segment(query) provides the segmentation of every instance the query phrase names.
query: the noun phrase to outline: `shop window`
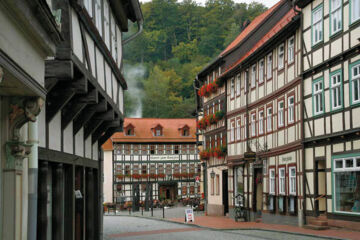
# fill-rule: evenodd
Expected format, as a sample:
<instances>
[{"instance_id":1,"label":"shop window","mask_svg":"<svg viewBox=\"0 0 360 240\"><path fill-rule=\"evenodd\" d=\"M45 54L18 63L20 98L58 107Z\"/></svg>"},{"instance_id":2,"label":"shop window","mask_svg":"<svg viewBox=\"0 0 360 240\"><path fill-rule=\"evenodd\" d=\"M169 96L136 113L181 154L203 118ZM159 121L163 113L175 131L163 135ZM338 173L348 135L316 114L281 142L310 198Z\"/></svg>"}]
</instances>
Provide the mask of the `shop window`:
<instances>
[{"instance_id":1,"label":"shop window","mask_svg":"<svg viewBox=\"0 0 360 240\"><path fill-rule=\"evenodd\" d=\"M352 156L347 156L343 158L339 157L333 158L334 163L333 174L334 194L333 198L334 202L335 212L340 212L344 213L360 215L360 155L354 155Z\"/></svg>"}]
</instances>

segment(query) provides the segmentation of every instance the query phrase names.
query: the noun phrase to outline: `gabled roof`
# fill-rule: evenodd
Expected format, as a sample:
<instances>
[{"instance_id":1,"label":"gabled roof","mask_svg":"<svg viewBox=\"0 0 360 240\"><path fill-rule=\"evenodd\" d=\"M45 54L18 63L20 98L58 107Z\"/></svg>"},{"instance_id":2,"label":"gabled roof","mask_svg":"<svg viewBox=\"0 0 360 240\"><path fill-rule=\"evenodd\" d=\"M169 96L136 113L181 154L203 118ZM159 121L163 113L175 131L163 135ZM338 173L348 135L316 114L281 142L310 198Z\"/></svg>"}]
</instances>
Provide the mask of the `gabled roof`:
<instances>
[{"instance_id":1,"label":"gabled roof","mask_svg":"<svg viewBox=\"0 0 360 240\"><path fill-rule=\"evenodd\" d=\"M125 129L131 127L131 128L135 128L135 126L130 123L129 123L123 128Z\"/></svg>"},{"instance_id":2,"label":"gabled roof","mask_svg":"<svg viewBox=\"0 0 360 240\"><path fill-rule=\"evenodd\" d=\"M255 52L259 49L268 41L273 37L291 22L294 16L296 16L298 13L293 10L295 9L291 9L286 13L280 21L276 23L274 27L268 32L257 42L253 45L252 49L245 54L239 59L235 62L218 77L222 77L232 70L249 57Z\"/></svg>"},{"instance_id":3,"label":"gabled roof","mask_svg":"<svg viewBox=\"0 0 360 240\"><path fill-rule=\"evenodd\" d=\"M260 26L263 21L272 13L273 13L276 8L282 4L282 3L287 0L281 0L272 7L263 13L258 16L235 38L235 40L228 45L223 52L221 52L220 56L223 56L227 54L232 50L238 46L249 34L259 26Z\"/></svg>"},{"instance_id":4,"label":"gabled roof","mask_svg":"<svg viewBox=\"0 0 360 240\"><path fill-rule=\"evenodd\" d=\"M178 128L179 129L190 128L187 124L180 124Z\"/></svg>"},{"instance_id":5,"label":"gabled roof","mask_svg":"<svg viewBox=\"0 0 360 240\"><path fill-rule=\"evenodd\" d=\"M134 136L128 136L123 132L117 132L111 137L111 141L115 143L124 142L159 142L164 143L169 142L173 143L178 142L196 142L196 119L194 118L189 119L183 118L172 119L158 118L125 118L124 123L125 126L132 124L134 127ZM163 133L162 136L154 136L152 130L152 129L160 125L163 129ZM190 131L188 136L182 136L179 130L179 126L188 126Z\"/></svg>"}]
</instances>

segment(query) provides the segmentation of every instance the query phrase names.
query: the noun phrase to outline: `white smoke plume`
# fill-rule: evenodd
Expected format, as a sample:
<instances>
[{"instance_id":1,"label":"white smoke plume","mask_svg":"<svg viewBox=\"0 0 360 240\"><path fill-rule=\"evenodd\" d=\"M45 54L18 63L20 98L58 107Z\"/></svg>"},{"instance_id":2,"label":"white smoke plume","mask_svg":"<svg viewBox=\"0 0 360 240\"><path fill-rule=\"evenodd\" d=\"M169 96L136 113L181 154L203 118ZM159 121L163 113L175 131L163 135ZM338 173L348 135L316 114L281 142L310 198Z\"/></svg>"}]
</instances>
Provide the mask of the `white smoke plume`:
<instances>
[{"instance_id":1,"label":"white smoke plume","mask_svg":"<svg viewBox=\"0 0 360 240\"><path fill-rule=\"evenodd\" d=\"M125 78L127 82L128 87L127 94L130 95L131 99L134 103L131 110L127 116L125 117L137 118L141 118L142 116L142 98L144 94L143 90L141 86L142 79L144 79L146 72L146 68L143 64L133 65L125 64L124 67L124 72Z\"/></svg>"}]
</instances>

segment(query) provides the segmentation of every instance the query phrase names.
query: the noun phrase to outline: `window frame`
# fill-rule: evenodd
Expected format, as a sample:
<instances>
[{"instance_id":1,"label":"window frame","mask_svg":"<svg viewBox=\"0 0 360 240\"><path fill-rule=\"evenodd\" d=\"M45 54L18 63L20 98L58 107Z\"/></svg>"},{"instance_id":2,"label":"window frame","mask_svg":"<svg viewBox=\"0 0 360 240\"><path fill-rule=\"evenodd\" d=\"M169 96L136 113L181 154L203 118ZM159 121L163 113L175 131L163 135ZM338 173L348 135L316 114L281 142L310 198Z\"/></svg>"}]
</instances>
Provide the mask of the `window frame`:
<instances>
[{"instance_id":1,"label":"window frame","mask_svg":"<svg viewBox=\"0 0 360 240\"><path fill-rule=\"evenodd\" d=\"M266 127L267 133L271 133L273 130L273 107L272 105L268 105L266 109ZM271 113L269 117L269 114L269 110L271 110ZM269 118L270 120L270 126L269 123ZM271 127L269 130L269 126Z\"/></svg>"},{"instance_id":2,"label":"window frame","mask_svg":"<svg viewBox=\"0 0 360 240\"><path fill-rule=\"evenodd\" d=\"M258 76L259 80L257 81L259 81L259 85L264 83L265 71L265 60L263 59L262 58L259 62L259 72L258 74L259 78Z\"/></svg>"},{"instance_id":3,"label":"window frame","mask_svg":"<svg viewBox=\"0 0 360 240\"><path fill-rule=\"evenodd\" d=\"M276 168L274 167L269 167L269 195L276 195ZM273 171L273 175L272 177L272 173Z\"/></svg>"},{"instance_id":4,"label":"window frame","mask_svg":"<svg viewBox=\"0 0 360 240\"><path fill-rule=\"evenodd\" d=\"M286 168L285 166L281 166L281 168L279 165L278 172L278 177L279 195L283 196L286 195ZM282 177L281 172L283 170L284 170L284 174ZM280 181L283 180L283 183Z\"/></svg>"},{"instance_id":5,"label":"window frame","mask_svg":"<svg viewBox=\"0 0 360 240\"><path fill-rule=\"evenodd\" d=\"M290 64L294 63L295 57L295 37L293 36L288 39L288 51L287 49L288 55L288 64ZM290 44L291 42L292 39L292 44ZM292 49L292 53L291 51Z\"/></svg>"},{"instance_id":6,"label":"window frame","mask_svg":"<svg viewBox=\"0 0 360 240\"><path fill-rule=\"evenodd\" d=\"M284 116L285 110L284 112L285 106L285 102L283 98L279 98L281 99L278 99L277 108L277 125L279 129L284 127L285 125L284 118L285 114ZM281 102L282 104L282 108L280 108ZM281 120L283 121L280 121Z\"/></svg>"},{"instance_id":7,"label":"window frame","mask_svg":"<svg viewBox=\"0 0 360 240\"><path fill-rule=\"evenodd\" d=\"M103 36L105 44L110 51L111 44L110 46L110 42L111 35L110 22L110 6L107 0L103 0L103 10L102 8L103 14L103 24L104 24L103 28L104 34Z\"/></svg>"},{"instance_id":8,"label":"window frame","mask_svg":"<svg viewBox=\"0 0 360 240\"><path fill-rule=\"evenodd\" d=\"M323 4L319 4L319 6L318 6L312 10L311 17L311 39L312 47L314 47L319 44L323 42L324 40L324 28L323 23L324 17L323 10L324 12ZM314 40L314 33L315 27L314 29L314 24L320 24L321 28L321 39L316 42ZM321 11L321 19L315 23L314 22L314 15L317 11Z\"/></svg>"},{"instance_id":9,"label":"window frame","mask_svg":"<svg viewBox=\"0 0 360 240\"><path fill-rule=\"evenodd\" d=\"M355 0L349 0L349 24L351 25L359 21L360 19L360 13L359 16L357 19L353 19L353 1ZM360 0L356 0L359 1L359 6L360 4Z\"/></svg>"},{"instance_id":10,"label":"window frame","mask_svg":"<svg viewBox=\"0 0 360 240\"><path fill-rule=\"evenodd\" d=\"M360 104L360 60L354 62L349 65L349 73L350 97L350 105L356 105ZM358 93L359 99L354 101L354 89L353 82L354 84L353 68L356 68L354 67L358 67L358 74L356 78L356 79L358 82L358 88L359 92Z\"/></svg>"},{"instance_id":11,"label":"window frame","mask_svg":"<svg viewBox=\"0 0 360 240\"><path fill-rule=\"evenodd\" d=\"M343 107L343 84L342 73L342 69L340 69L330 73L329 79L330 83L329 82L330 90L330 110L333 111L341 110ZM335 101L334 98L334 92L335 88L339 89L339 96L341 104L338 106L334 106ZM340 80L341 81L334 86L333 81L333 77L337 77L335 76L339 76Z\"/></svg>"},{"instance_id":12,"label":"window frame","mask_svg":"<svg viewBox=\"0 0 360 240\"><path fill-rule=\"evenodd\" d=\"M288 187L289 191L289 195L297 195L297 178L296 165L289 165L288 168L288 174L289 178L288 182L289 186ZM291 174L291 170L294 169L295 169L295 176L292 176ZM292 181L296 182L294 184L295 186L294 187L295 189L292 188Z\"/></svg>"},{"instance_id":13,"label":"window frame","mask_svg":"<svg viewBox=\"0 0 360 240\"><path fill-rule=\"evenodd\" d=\"M103 9L102 5L101 0L95 0L94 6L95 16L95 25L101 37L103 37L103 25L102 27L103 22L102 15Z\"/></svg>"},{"instance_id":14,"label":"window frame","mask_svg":"<svg viewBox=\"0 0 360 240\"><path fill-rule=\"evenodd\" d=\"M240 96L241 90L241 74L238 74L236 77L236 89L235 93L236 91L236 96Z\"/></svg>"},{"instance_id":15,"label":"window frame","mask_svg":"<svg viewBox=\"0 0 360 240\"><path fill-rule=\"evenodd\" d=\"M231 143L235 142L235 120L233 120L235 119L231 120L230 127L230 141Z\"/></svg>"},{"instance_id":16,"label":"window frame","mask_svg":"<svg viewBox=\"0 0 360 240\"><path fill-rule=\"evenodd\" d=\"M233 99L235 98L235 79L236 78L232 77L230 83L230 98Z\"/></svg>"},{"instance_id":17,"label":"window frame","mask_svg":"<svg viewBox=\"0 0 360 240\"><path fill-rule=\"evenodd\" d=\"M84 3L84 6L88 13L91 18L93 17L93 0L84 0L83 5Z\"/></svg>"},{"instance_id":18,"label":"window frame","mask_svg":"<svg viewBox=\"0 0 360 240\"><path fill-rule=\"evenodd\" d=\"M252 112L250 116L251 116L251 137L256 137L256 132L257 134L256 127L256 111Z\"/></svg>"},{"instance_id":19,"label":"window frame","mask_svg":"<svg viewBox=\"0 0 360 240\"><path fill-rule=\"evenodd\" d=\"M314 118L316 116L321 116L325 111L325 105L324 101L325 96L324 91L324 79L325 78L321 77L314 80L313 79L312 86L312 98L313 114ZM322 109L322 111L320 111L316 112L316 104L317 106L316 99L316 95L319 95L317 94L321 94L322 104L321 103ZM321 81L322 87L321 93L318 92L320 91L319 89L316 93L315 90L315 85L319 84Z\"/></svg>"},{"instance_id":20,"label":"window frame","mask_svg":"<svg viewBox=\"0 0 360 240\"><path fill-rule=\"evenodd\" d=\"M259 135L263 135L264 133L264 110L263 107L260 111L259 109L258 116L258 133ZM262 113L262 118L261 116Z\"/></svg>"},{"instance_id":21,"label":"window frame","mask_svg":"<svg viewBox=\"0 0 360 240\"><path fill-rule=\"evenodd\" d=\"M251 68L251 89L254 89L256 86L256 77L257 69L257 65L256 63L252 65Z\"/></svg>"},{"instance_id":22,"label":"window frame","mask_svg":"<svg viewBox=\"0 0 360 240\"><path fill-rule=\"evenodd\" d=\"M334 0L330 0L329 3L329 23L330 27L329 32L330 32L330 36L333 36L342 31L343 27L343 0L339 0L340 4L335 10L331 8L333 7L332 1ZM333 31L333 18L334 12L338 12L336 11L340 11L340 18L341 24L340 28L335 31Z\"/></svg>"},{"instance_id":23,"label":"window frame","mask_svg":"<svg viewBox=\"0 0 360 240\"><path fill-rule=\"evenodd\" d=\"M289 94L287 98L287 120L288 124L293 124L295 121L295 95L293 94ZM290 105L290 100L293 99L293 103L291 104ZM292 111L289 110L292 109Z\"/></svg>"},{"instance_id":24,"label":"window frame","mask_svg":"<svg viewBox=\"0 0 360 240\"><path fill-rule=\"evenodd\" d=\"M241 140L241 118L237 118L236 121L236 140L239 141Z\"/></svg>"},{"instance_id":25,"label":"window frame","mask_svg":"<svg viewBox=\"0 0 360 240\"><path fill-rule=\"evenodd\" d=\"M268 80L272 79L273 71L273 55L271 51L267 56L266 59L267 59L266 62L267 62L266 69L266 76L267 80ZM271 62L269 59L271 56ZM270 66L270 70L269 68Z\"/></svg>"},{"instance_id":26,"label":"window frame","mask_svg":"<svg viewBox=\"0 0 360 240\"><path fill-rule=\"evenodd\" d=\"M282 70L284 68L285 62L285 45L286 44L282 43L278 46L277 50L278 48L278 70ZM282 47L282 52L281 50Z\"/></svg>"}]
</instances>

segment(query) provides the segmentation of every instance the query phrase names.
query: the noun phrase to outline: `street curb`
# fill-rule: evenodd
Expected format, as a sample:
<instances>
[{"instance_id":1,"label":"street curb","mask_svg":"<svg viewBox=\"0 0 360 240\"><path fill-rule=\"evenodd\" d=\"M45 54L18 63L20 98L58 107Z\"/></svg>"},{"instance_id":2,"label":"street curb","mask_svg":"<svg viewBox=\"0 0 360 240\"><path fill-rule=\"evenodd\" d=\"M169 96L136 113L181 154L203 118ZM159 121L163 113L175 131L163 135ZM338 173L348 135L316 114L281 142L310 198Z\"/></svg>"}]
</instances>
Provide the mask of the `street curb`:
<instances>
[{"instance_id":1,"label":"street curb","mask_svg":"<svg viewBox=\"0 0 360 240\"><path fill-rule=\"evenodd\" d=\"M142 216L128 215L106 215L104 216L130 217L134 217L148 219L156 220L166 222L173 223L181 225L192 226L204 229L215 231L232 231L237 230L235 231L247 230L251 230L266 231L270 232L283 233L301 236L314 237L325 239L346 240L346 238L340 238L328 236L324 236L312 234L308 234L295 232L291 232L279 230L274 230L259 228L220 228L213 228L202 226L195 224L189 224L170 220L161 218L151 217ZM236 234L238 233L235 233L231 232L231 233Z\"/></svg>"}]
</instances>

